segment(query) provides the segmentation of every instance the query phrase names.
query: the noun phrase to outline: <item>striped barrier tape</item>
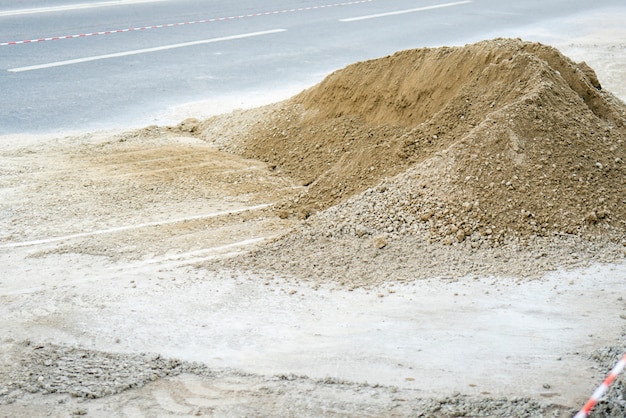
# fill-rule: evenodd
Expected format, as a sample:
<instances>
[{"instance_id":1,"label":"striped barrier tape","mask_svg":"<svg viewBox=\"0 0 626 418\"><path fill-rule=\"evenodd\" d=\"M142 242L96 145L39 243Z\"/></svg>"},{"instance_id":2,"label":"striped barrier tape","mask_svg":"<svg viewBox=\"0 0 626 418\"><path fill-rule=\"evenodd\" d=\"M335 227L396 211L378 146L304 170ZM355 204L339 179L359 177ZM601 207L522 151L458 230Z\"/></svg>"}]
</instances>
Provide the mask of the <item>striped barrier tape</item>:
<instances>
[{"instance_id":1,"label":"striped barrier tape","mask_svg":"<svg viewBox=\"0 0 626 418\"><path fill-rule=\"evenodd\" d=\"M94 32L59 36L14 41L4 42L0 42L0 46L5 46L44 42L95 36L102 35L110 35L120 33L144 31L148 30L200 24L219 22L240 19L274 15L301 12L355 5L366 3L370 3L376 0L356 0L345 2L280 10L254 13L190 21L137 27Z\"/></svg>"},{"instance_id":2,"label":"striped barrier tape","mask_svg":"<svg viewBox=\"0 0 626 418\"><path fill-rule=\"evenodd\" d=\"M602 383L594 392L591 397L583 407L573 418L586 418L594 407L602 397L606 394L608 390L610 385L616 380L619 374L623 371L626 366L626 352L621 359L611 371Z\"/></svg>"}]
</instances>

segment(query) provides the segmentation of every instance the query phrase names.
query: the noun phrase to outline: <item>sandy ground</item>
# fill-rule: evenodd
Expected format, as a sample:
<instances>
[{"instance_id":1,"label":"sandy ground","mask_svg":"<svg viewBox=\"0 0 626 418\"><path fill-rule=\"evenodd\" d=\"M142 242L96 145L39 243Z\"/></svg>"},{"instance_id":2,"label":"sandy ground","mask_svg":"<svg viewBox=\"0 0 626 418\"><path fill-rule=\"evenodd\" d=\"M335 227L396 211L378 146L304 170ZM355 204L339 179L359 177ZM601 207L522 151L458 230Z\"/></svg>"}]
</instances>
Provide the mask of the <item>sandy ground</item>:
<instances>
[{"instance_id":1,"label":"sandy ground","mask_svg":"<svg viewBox=\"0 0 626 418\"><path fill-rule=\"evenodd\" d=\"M350 291L324 286L314 291L307 285L247 274L226 277L198 267L198 262L242 251L259 241L286 231L294 221L277 218L266 206L297 192L298 186L258 163L221 153L200 140L166 134L147 137L116 133L101 133L69 138L3 138L0 142L0 395L0 414L7 416L177 416L200 415L233 416L405 416L420 410L444 413L419 399L444 398L460 392L463 399L486 398L529 399L553 406L539 412L565 416L584 402L606 373L588 354L622 341L626 324L626 265L595 265L583 270L553 273L539 280L523 282L487 277L470 277L456 281L430 280ZM55 345L126 355L145 352L202 364L215 374L197 368L99 399L87 399L66 394L33 394L12 384L22 368L34 363L34 351ZM562 23L573 31L561 37L543 28L531 28L535 36L523 37L552 44L576 60L584 60L595 69L604 87L626 100L626 44L615 41L624 38L623 15L606 14ZM44 382L49 376L32 376L35 381ZM175 111L182 118L190 109Z\"/></svg>"}]
</instances>

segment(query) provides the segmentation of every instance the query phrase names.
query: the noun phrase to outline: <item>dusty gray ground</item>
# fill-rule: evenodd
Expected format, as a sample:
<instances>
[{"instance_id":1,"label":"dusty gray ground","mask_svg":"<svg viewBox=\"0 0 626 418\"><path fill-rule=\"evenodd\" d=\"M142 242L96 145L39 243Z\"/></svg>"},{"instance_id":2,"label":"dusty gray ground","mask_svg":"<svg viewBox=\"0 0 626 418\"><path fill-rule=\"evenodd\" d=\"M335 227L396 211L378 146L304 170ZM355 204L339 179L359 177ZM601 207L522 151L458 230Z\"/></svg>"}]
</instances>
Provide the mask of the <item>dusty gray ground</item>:
<instances>
[{"instance_id":1,"label":"dusty gray ground","mask_svg":"<svg viewBox=\"0 0 626 418\"><path fill-rule=\"evenodd\" d=\"M576 241L554 251L552 260L566 268L525 281L515 277L517 269L535 268L544 251L538 244L536 257L516 258L516 247L504 248L492 266L483 266L479 256L474 270L445 263L458 258L455 246L432 255L435 264L430 276L352 289L316 281L314 285L260 272L225 272L204 268L207 262L249 249L259 242L287 231L297 220L281 219L268 209L274 202L297 194L300 186L259 163L223 154L199 140L150 129L133 134L101 133L74 138L3 138L0 142L0 343L0 415L9 416L301 416L571 416L598 385L626 345L623 332L626 325L626 266L622 263L602 263L619 255L620 247L601 247L596 259L577 260ZM624 82L624 47L609 27L616 17L604 15L581 18L579 36L553 44L596 68L604 87L619 94ZM626 405L622 379L614 386L610 401L599 406L596 416L618 416ZM347 248L344 257L369 256L358 248ZM589 30L604 21L603 32ZM515 269L505 269L515 259Z\"/></svg>"}]
</instances>

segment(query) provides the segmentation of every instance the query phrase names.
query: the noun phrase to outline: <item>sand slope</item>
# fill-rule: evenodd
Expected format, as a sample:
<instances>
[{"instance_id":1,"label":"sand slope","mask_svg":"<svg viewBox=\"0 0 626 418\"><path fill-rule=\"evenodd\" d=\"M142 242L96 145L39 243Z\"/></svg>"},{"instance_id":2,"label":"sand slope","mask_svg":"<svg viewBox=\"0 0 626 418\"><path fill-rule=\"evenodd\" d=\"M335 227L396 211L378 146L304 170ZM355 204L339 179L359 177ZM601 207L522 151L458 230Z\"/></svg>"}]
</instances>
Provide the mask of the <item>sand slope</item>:
<instances>
[{"instance_id":1,"label":"sand slope","mask_svg":"<svg viewBox=\"0 0 626 418\"><path fill-rule=\"evenodd\" d=\"M311 186L293 205L324 209L376 184L383 178L397 174L428 160L432 167L424 181L415 180L416 195L411 197L407 210L421 216L434 209L432 200L445 207L445 222L469 235L475 231L485 234L488 229L512 235L591 234L609 234L614 237L623 236L626 226L626 208L623 191L626 187L626 125L626 108L622 102L603 90L593 70L584 63L576 64L551 47L517 40L499 39L460 47L403 51L388 57L355 64L329 75L323 82L276 107L237 142L238 151L249 157L260 158Z\"/></svg>"}]
</instances>

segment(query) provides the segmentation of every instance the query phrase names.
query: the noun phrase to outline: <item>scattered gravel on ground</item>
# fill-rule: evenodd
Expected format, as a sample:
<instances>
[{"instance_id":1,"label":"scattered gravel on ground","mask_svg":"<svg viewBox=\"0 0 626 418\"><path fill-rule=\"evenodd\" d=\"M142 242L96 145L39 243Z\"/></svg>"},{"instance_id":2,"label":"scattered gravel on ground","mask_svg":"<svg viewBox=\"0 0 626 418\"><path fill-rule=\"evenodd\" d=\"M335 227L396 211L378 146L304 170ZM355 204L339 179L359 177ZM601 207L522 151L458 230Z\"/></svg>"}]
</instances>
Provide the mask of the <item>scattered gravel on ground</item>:
<instances>
[{"instance_id":1,"label":"scattered gravel on ground","mask_svg":"<svg viewBox=\"0 0 626 418\"><path fill-rule=\"evenodd\" d=\"M440 399L422 399L415 391L373 384L344 381L333 378L317 379L294 375L261 376L229 370L210 371L205 365L164 358L153 354L121 354L102 352L79 348L26 342L21 344L20 361L0 382L0 406L17 402L29 394L68 394L75 398L95 399L117 394L132 388L139 388L157 380L184 374L192 374L216 382L222 379L235 380L253 387L262 382L257 396L262 396L253 415L261 417L263 409L277 416L318 416L323 412L335 415L360 413L364 416L381 416L449 417L470 416L561 417L570 412L567 408L541 403L526 397L504 399L478 398L457 394ZM363 403L353 403L345 399L353 399L365 398ZM277 410L269 407L277 404L285 406ZM326 390L331 390L335 396L327 397Z\"/></svg>"},{"instance_id":2,"label":"scattered gravel on ground","mask_svg":"<svg viewBox=\"0 0 626 418\"><path fill-rule=\"evenodd\" d=\"M99 352L73 347L67 347L48 344L34 344L26 341L27 347L19 360L20 364L8 373L3 379L6 386L0 389L0 395L6 403L24 393L56 394L68 394L72 396L93 399L120 393L126 390L142 386L152 381L168 376L174 376L186 372L194 371L199 368L206 373L206 367L171 359L164 359L160 355L142 354L123 354Z\"/></svg>"},{"instance_id":3,"label":"scattered gravel on ground","mask_svg":"<svg viewBox=\"0 0 626 418\"><path fill-rule=\"evenodd\" d=\"M500 398L482 397L478 398L457 394L438 399L422 398L413 390L362 382L353 382L332 378L316 379L290 374L267 376L248 374L233 370L212 370L202 364L164 358L157 354L142 353L132 354L101 352L82 348L34 343L27 341L13 346L11 351L17 361L11 365L3 364L3 374L0 380L0 405L9 405L22 400L33 394L65 394L75 398L96 399L118 394L130 389L139 388L157 380L188 374L199 376L207 381L216 383L224 379L255 387L262 383L259 396L265 397L258 412L275 403L290 407L281 408L277 416L288 416L292 412L302 416L313 416L328 411L351 413L358 411L374 416L390 413L395 416L436 417L479 417L506 416L535 418L571 416L575 411L570 408L539 402L526 397ZM623 417L626 410L626 386L621 375L604 399L599 402L590 417ZM622 355L626 344L604 347L588 356L597 361L599 370L608 372ZM373 401L353 404L348 400L364 397ZM334 395L331 399L323 393L330 389Z\"/></svg>"}]
</instances>

